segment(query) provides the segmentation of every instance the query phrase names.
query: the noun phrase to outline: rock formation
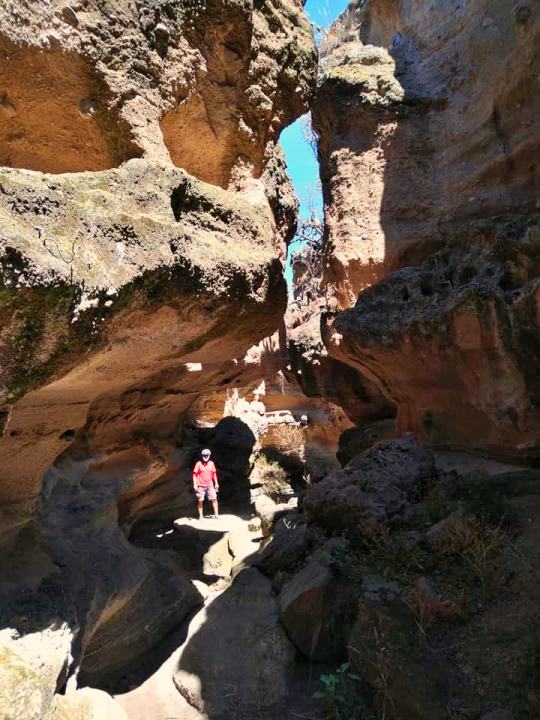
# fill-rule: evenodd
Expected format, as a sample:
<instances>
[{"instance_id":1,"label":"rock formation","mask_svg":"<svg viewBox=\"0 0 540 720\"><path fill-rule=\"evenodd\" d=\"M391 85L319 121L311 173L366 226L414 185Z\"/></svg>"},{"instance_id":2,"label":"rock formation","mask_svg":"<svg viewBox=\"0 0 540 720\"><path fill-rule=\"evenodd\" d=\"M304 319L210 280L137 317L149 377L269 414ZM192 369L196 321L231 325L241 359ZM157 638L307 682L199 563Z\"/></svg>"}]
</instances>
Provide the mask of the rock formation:
<instances>
[{"instance_id":1,"label":"rock formation","mask_svg":"<svg viewBox=\"0 0 540 720\"><path fill-rule=\"evenodd\" d=\"M274 535L258 561L280 595L281 618L292 642L309 659L335 657L334 672L322 678L326 688L339 688L331 700L343 716L387 717L397 720L534 717L540 707L536 666L536 638L516 623L539 613L534 542L538 521L539 391L537 366L540 358L538 176L538 100L540 11L536 4L497 2L414 3L359 0L352 3L323 40L313 115L318 133L326 222L320 259L319 297L306 264L298 263L298 279L311 295L293 333L293 358L306 364L301 375L324 396L336 397L336 387L352 376L337 369L349 365L358 376L344 408L352 419L358 407L359 424L342 435L339 455L345 467L326 476L302 495L299 514L290 513L275 524ZM358 387L371 388L362 409ZM321 340L317 335L317 315L321 316Z\"/></svg>"},{"instance_id":2,"label":"rock formation","mask_svg":"<svg viewBox=\"0 0 540 720\"><path fill-rule=\"evenodd\" d=\"M325 281L341 307L351 306L359 292L396 268L417 263L445 245L456 247L493 239L504 225L522 224L537 213L538 169L534 159L538 151L538 50L539 16L533 5L498 2L463 3L458 0L432 6L378 0L353 3L329 32L321 49L318 94L313 116L320 138L321 169L326 211L327 251L323 270Z\"/></svg>"},{"instance_id":3,"label":"rock formation","mask_svg":"<svg viewBox=\"0 0 540 720\"><path fill-rule=\"evenodd\" d=\"M0 119L2 165L55 173L109 169L130 158L143 156L163 161L171 160L197 178L225 187L241 178L261 176L281 129L305 109L314 74L314 51L306 18L293 3L207 3L185 2L129 4L115 0L104 8L95 2L71 6L60 0L45 4L35 1L22 6L15 2L6 3L0 15L2 65Z\"/></svg>"},{"instance_id":4,"label":"rock formation","mask_svg":"<svg viewBox=\"0 0 540 720\"><path fill-rule=\"evenodd\" d=\"M538 716L539 494L540 225L538 215L540 7L501 0L426 2L355 0L323 38L318 71L312 32L299 0L167 1L7 0L0 16L0 720L137 720L313 717L324 709L313 694L317 688L333 717L386 717L390 720L524 719ZM295 257L293 298L288 307L283 265L299 211L277 142L282 129L310 107L318 135L326 220L320 241ZM211 447L223 483L220 500L237 514L193 523L191 467L202 445Z\"/></svg>"},{"instance_id":5,"label":"rock formation","mask_svg":"<svg viewBox=\"0 0 540 720\"><path fill-rule=\"evenodd\" d=\"M323 340L331 357L352 365L397 407L397 435L408 431L438 447L460 448L526 462L538 459L538 377L535 368L539 356L538 171L536 160L539 145L538 98L540 15L527 5L511 7L505 2L465 4L454 2L428 9L381 1L353 3L328 34L322 49L314 116L320 137L320 153L327 222L321 281L334 309L345 310L324 320Z\"/></svg>"},{"instance_id":6,"label":"rock formation","mask_svg":"<svg viewBox=\"0 0 540 720\"><path fill-rule=\"evenodd\" d=\"M539 459L540 385L537 369L540 356L540 317L538 311L540 296L540 229L529 227L525 234L509 233L489 245L464 251L441 251L419 266L397 271L359 295L355 307L340 314L327 326L326 335L332 355L349 362L372 379L376 378L398 407L397 432L412 431L420 439L436 446L469 449L505 459L532 462Z\"/></svg>"},{"instance_id":7,"label":"rock formation","mask_svg":"<svg viewBox=\"0 0 540 720\"><path fill-rule=\"evenodd\" d=\"M0 490L2 561L1 619L6 631L4 677L1 717L21 717L10 693L22 672L30 678L17 697L29 706L28 718L47 718L100 705L98 696L58 703L53 694L77 675L84 685L113 681L127 663L141 657L203 601L178 554L135 546L126 538L134 522L185 504L181 469L191 458L183 443L185 413L203 392L235 382L238 361L252 345L275 332L285 311L286 293L281 264L296 221L296 205L276 142L282 128L306 109L314 85L315 51L308 21L295 2L235 3L74 3L8 2L0 10L0 308L2 320L0 363L2 437L0 441ZM39 688L31 678L44 654ZM58 644L58 653L40 651L41 644Z\"/></svg>"}]
</instances>

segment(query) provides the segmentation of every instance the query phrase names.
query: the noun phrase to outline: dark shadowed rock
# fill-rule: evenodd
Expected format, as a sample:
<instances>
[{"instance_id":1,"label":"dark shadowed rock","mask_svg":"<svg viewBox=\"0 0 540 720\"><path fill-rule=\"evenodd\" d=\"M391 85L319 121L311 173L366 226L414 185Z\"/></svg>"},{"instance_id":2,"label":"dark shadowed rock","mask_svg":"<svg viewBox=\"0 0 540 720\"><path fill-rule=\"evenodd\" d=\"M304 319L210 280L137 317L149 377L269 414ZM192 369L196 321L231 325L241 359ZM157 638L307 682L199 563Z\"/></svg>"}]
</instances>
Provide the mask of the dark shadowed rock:
<instances>
[{"instance_id":1,"label":"dark shadowed rock","mask_svg":"<svg viewBox=\"0 0 540 720\"><path fill-rule=\"evenodd\" d=\"M290 513L278 521L275 527L274 534L262 553L256 564L263 572L271 577L278 572L288 572L298 565L315 546L320 540L316 531L307 524L304 517L295 513Z\"/></svg>"},{"instance_id":2,"label":"dark shadowed rock","mask_svg":"<svg viewBox=\"0 0 540 720\"><path fill-rule=\"evenodd\" d=\"M363 592L356 619L348 643L349 661L352 669L363 676L375 692L381 707L392 710L394 716L400 720L447 720L446 704L450 701L449 690L445 685L444 673L447 669L438 657L429 657L430 675L424 671L414 636L415 628L413 615L407 603L407 591L398 584L380 577L365 577L362 588Z\"/></svg>"},{"instance_id":3,"label":"dark shadowed rock","mask_svg":"<svg viewBox=\"0 0 540 720\"><path fill-rule=\"evenodd\" d=\"M339 660L344 654L347 635L350 628L345 598L341 595L339 586L331 570L323 564L312 561L284 585L279 598L282 621L289 637L302 654L314 661Z\"/></svg>"},{"instance_id":4,"label":"dark shadowed rock","mask_svg":"<svg viewBox=\"0 0 540 720\"><path fill-rule=\"evenodd\" d=\"M379 441L391 438L395 435L395 419L386 419L364 424L345 430L341 435L339 439L339 447L337 452L337 456L342 466L346 466L354 457L368 450Z\"/></svg>"},{"instance_id":5,"label":"dark shadowed rock","mask_svg":"<svg viewBox=\"0 0 540 720\"><path fill-rule=\"evenodd\" d=\"M347 533L352 537L368 536L378 524L404 519L417 499L416 484L433 477L435 471L433 457L430 451L418 444L412 436L405 436L400 439L384 442L366 454L353 459L348 467L332 474L311 488L305 496L303 507L306 515L310 521L329 529Z\"/></svg>"}]
</instances>

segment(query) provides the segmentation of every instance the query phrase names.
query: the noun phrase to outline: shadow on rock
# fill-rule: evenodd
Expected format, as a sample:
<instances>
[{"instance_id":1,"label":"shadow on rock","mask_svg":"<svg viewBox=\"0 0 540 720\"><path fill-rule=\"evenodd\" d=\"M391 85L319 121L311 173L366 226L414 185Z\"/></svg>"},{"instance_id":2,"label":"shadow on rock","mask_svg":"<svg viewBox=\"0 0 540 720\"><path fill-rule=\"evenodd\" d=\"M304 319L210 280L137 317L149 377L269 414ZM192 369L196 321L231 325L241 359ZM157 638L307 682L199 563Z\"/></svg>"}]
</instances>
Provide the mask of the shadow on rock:
<instances>
[{"instance_id":1,"label":"shadow on rock","mask_svg":"<svg viewBox=\"0 0 540 720\"><path fill-rule=\"evenodd\" d=\"M295 651L279 622L279 606L270 581L254 568L248 568L239 573L231 586L200 614L178 662L174 677L175 685L183 697L200 712L204 712L211 720L272 720L279 717L285 719L291 709L291 696L297 697L290 686L296 680Z\"/></svg>"}]
</instances>

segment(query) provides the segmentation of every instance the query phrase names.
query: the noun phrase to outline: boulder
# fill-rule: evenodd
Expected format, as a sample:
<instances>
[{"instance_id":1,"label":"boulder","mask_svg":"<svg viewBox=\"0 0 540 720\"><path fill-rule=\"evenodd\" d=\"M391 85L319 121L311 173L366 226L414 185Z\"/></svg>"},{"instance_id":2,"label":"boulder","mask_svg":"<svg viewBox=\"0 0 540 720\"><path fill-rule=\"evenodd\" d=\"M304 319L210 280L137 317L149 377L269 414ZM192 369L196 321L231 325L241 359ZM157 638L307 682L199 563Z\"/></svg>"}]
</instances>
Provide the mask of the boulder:
<instances>
[{"instance_id":1,"label":"boulder","mask_svg":"<svg viewBox=\"0 0 540 720\"><path fill-rule=\"evenodd\" d=\"M229 552L232 557L232 575L234 576L244 568L254 562L259 546L260 537L254 535L252 529L247 525L242 528L229 532L226 536Z\"/></svg>"},{"instance_id":2,"label":"boulder","mask_svg":"<svg viewBox=\"0 0 540 720\"><path fill-rule=\"evenodd\" d=\"M394 717L400 720L444 720L448 717L447 708L460 694L453 677L448 678L448 666L437 654L422 650L416 641L414 634L418 632L413 615L407 601L407 591L397 583L377 576L366 576L363 581L358 611L348 642L349 663L352 669L366 680L377 699L377 703L383 712L391 710Z\"/></svg>"},{"instance_id":3,"label":"boulder","mask_svg":"<svg viewBox=\"0 0 540 720\"><path fill-rule=\"evenodd\" d=\"M352 460L347 467L332 474L308 490L303 501L304 512L309 520L330 530L348 533L352 539L369 536L377 526L405 519L418 501L417 491L420 486L434 477L435 472L433 455L428 449L418 444L412 436L405 436L399 439L383 442L367 453Z\"/></svg>"},{"instance_id":4,"label":"boulder","mask_svg":"<svg viewBox=\"0 0 540 720\"><path fill-rule=\"evenodd\" d=\"M30 720L48 720L51 716L51 705L55 691L56 677L50 678L28 663L13 649L3 644L0 648L0 720L17 720L24 717Z\"/></svg>"},{"instance_id":5,"label":"boulder","mask_svg":"<svg viewBox=\"0 0 540 720\"><path fill-rule=\"evenodd\" d=\"M201 573L209 578L228 578L232 574L233 560L240 561L247 553L246 544L248 540L252 550L255 551L255 545L251 543L251 537L248 529L242 520L233 515L223 514L217 519L207 518L201 520L190 518L182 518L175 521L175 547L177 551L183 558L190 572L196 575Z\"/></svg>"},{"instance_id":6,"label":"boulder","mask_svg":"<svg viewBox=\"0 0 540 720\"><path fill-rule=\"evenodd\" d=\"M56 696L54 710L50 720L105 720L128 720L128 716L121 706L107 693L93 688L86 687L67 694Z\"/></svg>"},{"instance_id":7,"label":"boulder","mask_svg":"<svg viewBox=\"0 0 540 720\"><path fill-rule=\"evenodd\" d=\"M256 565L266 574L271 577L280 572L287 572L295 568L314 548L321 541L316 531L307 524L304 517L295 513L291 513L277 522L273 535L268 543L264 548L256 561Z\"/></svg>"},{"instance_id":8,"label":"boulder","mask_svg":"<svg viewBox=\"0 0 540 720\"><path fill-rule=\"evenodd\" d=\"M40 618L35 612L33 618L21 614L11 617L11 624L20 626L20 633L14 628L4 628L0 633L0 720L53 720L55 695L58 685L65 681L70 659L70 648L73 637L73 633L67 625L60 622L56 628L53 622L49 628L37 629L45 620L46 609L43 605L44 616ZM18 613L24 613L28 609L21 605Z\"/></svg>"},{"instance_id":9,"label":"boulder","mask_svg":"<svg viewBox=\"0 0 540 720\"><path fill-rule=\"evenodd\" d=\"M90 607L87 611L88 622L97 624L88 631L78 679L80 684L97 686L112 690L117 682L123 681L130 666L140 662L187 619L192 611L203 604L204 598L192 583L183 563L175 553L164 551L157 553L150 551L144 551L127 555L116 566L103 563L101 569L104 578L97 588L102 594L103 608L96 603L96 610ZM88 602L87 595L80 593L81 601ZM113 600L107 595L117 589ZM136 566L135 571L129 565ZM118 574L115 578L114 569Z\"/></svg>"},{"instance_id":10,"label":"boulder","mask_svg":"<svg viewBox=\"0 0 540 720\"><path fill-rule=\"evenodd\" d=\"M260 519L262 532L263 536L267 537L272 534L274 526L278 519L295 509L294 504L284 503L276 503L269 497L265 495L261 495L256 498L255 505L255 511Z\"/></svg>"},{"instance_id":11,"label":"boulder","mask_svg":"<svg viewBox=\"0 0 540 720\"><path fill-rule=\"evenodd\" d=\"M291 672L295 653L279 622L278 604L270 582L256 568L247 568L238 574L230 587L202 612L197 626L192 629L178 660L174 675L174 683L181 694L194 708L216 720L227 720L232 717L268 720L286 715L289 673ZM211 656L207 653L211 647Z\"/></svg>"},{"instance_id":12,"label":"boulder","mask_svg":"<svg viewBox=\"0 0 540 720\"><path fill-rule=\"evenodd\" d=\"M365 452L382 440L386 440L395 436L395 419L385 419L364 424L347 429L340 435L337 455L338 459L343 467L347 465L354 457Z\"/></svg>"},{"instance_id":13,"label":"boulder","mask_svg":"<svg viewBox=\"0 0 540 720\"><path fill-rule=\"evenodd\" d=\"M279 598L281 618L288 635L291 640L304 656L316 662L327 661L338 661L344 656L347 637L350 630L349 614L351 609L344 606L344 601L339 592L340 588L329 568L316 562L310 562L297 573L283 586Z\"/></svg>"}]
</instances>

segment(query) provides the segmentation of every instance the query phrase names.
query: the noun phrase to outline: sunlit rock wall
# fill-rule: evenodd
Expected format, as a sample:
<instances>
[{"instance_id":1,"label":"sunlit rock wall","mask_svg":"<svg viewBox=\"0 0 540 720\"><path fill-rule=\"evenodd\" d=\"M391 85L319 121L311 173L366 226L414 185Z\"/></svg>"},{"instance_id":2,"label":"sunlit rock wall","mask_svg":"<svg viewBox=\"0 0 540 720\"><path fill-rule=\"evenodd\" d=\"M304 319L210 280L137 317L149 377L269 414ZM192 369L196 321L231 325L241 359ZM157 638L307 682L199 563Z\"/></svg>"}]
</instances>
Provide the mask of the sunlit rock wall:
<instances>
[{"instance_id":1,"label":"sunlit rock wall","mask_svg":"<svg viewBox=\"0 0 540 720\"><path fill-rule=\"evenodd\" d=\"M320 136L320 153L327 225L322 279L331 309L346 310L323 321L323 337L331 356L355 367L397 405L397 432L413 431L417 437L438 446L467 449L528 462L539 458L538 374L535 369L540 352L538 302L539 293L538 168L539 140L540 14L535 4L439 2L429 4L375 1L353 3L329 33L323 46L314 116Z\"/></svg>"},{"instance_id":2,"label":"sunlit rock wall","mask_svg":"<svg viewBox=\"0 0 540 720\"><path fill-rule=\"evenodd\" d=\"M540 17L536 3L512 4L504 1L412 3L376 0L353 3L328 33L322 47L314 121L320 136L320 155L327 227L327 254L324 277L340 308L352 305L358 293L398 267L416 263L444 245L464 245L481 240L490 242L502 227L523 223L528 216L537 212L539 122Z\"/></svg>"}]
</instances>

